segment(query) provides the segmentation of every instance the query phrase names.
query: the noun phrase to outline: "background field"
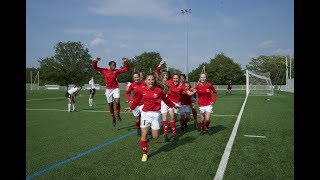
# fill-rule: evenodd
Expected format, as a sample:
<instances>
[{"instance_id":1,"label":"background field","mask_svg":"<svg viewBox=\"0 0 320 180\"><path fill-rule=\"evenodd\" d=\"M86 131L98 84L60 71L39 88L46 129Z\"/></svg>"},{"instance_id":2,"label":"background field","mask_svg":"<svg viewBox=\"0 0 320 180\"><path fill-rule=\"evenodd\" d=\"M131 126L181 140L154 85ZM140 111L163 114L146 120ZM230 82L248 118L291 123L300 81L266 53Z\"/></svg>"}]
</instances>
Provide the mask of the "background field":
<instances>
[{"instance_id":1,"label":"background field","mask_svg":"<svg viewBox=\"0 0 320 180\"><path fill-rule=\"evenodd\" d=\"M141 151L138 137L136 136L133 115L122 112L122 122L113 127L104 94L104 90L98 90L95 96L93 108L88 106L88 91L83 89L77 97L77 112L67 113L67 101L65 97L65 91L55 90L26 90L26 177L36 179L213 179L216 173L224 151L245 98L245 91L233 91L231 95L225 95L225 90L219 90L217 102L214 106L211 122L214 132L211 136L207 134L200 136L199 132L195 130L193 122L189 123L188 132L181 132L177 121L179 140L164 143L162 135L158 140L150 139L148 162L141 162ZM270 100L265 100L265 96L250 96L245 106L223 179L294 179L294 100L293 93L277 92ZM121 109L128 106L124 101L124 91L121 91ZM260 137L247 137L252 135Z\"/></svg>"}]
</instances>

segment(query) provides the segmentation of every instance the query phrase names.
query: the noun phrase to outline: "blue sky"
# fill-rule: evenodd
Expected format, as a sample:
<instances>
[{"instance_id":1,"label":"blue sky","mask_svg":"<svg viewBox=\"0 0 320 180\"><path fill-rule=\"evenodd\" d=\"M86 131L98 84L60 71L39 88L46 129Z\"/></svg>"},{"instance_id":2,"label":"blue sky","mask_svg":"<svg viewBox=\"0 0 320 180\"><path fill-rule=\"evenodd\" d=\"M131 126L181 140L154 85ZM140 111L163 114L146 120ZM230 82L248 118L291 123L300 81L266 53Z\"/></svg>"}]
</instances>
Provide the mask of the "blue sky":
<instances>
[{"instance_id":1,"label":"blue sky","mask_svg":"<svg viewBox=\"0 0 320 180\"><path fill-rule=\"evenodd\" d=\"M222 52L244 68L252 59L261 55L288 55L293 52L294 44L294 0L288 0L52 0L27 0L26 5L26 67L39 67L38 59L54 56L55 46L58 42L79 41L88 49L93 58L100 56L102 61L98 65L102 67L108 67L108 62L113 60L120 64L122 57L132 58L144 52L159 52L169 67L173 67L185 72L187 61L190 72L204 62L207 62L217 54ZM191 14L182 14L181 9L191 9ZM188 41L188 61L187 58L187 39ZM188 39L186 34L188 24Z\"/></svg>"}]
</instances>

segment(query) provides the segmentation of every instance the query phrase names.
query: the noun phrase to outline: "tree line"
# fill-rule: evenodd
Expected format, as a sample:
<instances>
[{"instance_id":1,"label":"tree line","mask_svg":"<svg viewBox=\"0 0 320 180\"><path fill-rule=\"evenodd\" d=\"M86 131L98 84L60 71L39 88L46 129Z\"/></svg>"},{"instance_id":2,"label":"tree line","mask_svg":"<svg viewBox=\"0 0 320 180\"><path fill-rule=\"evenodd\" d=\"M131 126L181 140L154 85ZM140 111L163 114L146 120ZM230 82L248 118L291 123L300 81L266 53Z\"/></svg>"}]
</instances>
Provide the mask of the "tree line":
<instances>
[{"instance_id":1,"label":"tree line","mask_svg":"<svg viewBox=\"0 0 320 180\"><path fill-rule=\"evenodd\" d=\"M26 68L26 83L31 83L31 72L34 74L39 71L41 77L39 81L40 86L48 84L56 84L64 86L70 84L87 84L92 76L95 78L95 83L103 86L105 85L104 76L92 68L92 62L93 58L90 54L88 49L80 42L58 42L54 48L55 52L52 57L40 58L38 61L41 67L37 68ZM190 72L188 77L190 82L197 82L199 78L199 74L205 70L208 80L214 84L225 85L230 78L233 84L243 85L246 83L245 74L246 69L260 73L270 72L270 77L273 84L280 85L286 84L286 57L277 55L270 56L262 55L256 58L252 58L247 66L242 70L240 64L236 63L233 59L227 56L223 53L219 53L209 60L209 62L205 62L206 60L196 68ZM155 70L162 58L159 52L144 52L141 54L136 56L131 59L127 57L131 67L129 72L121 74L117 78L120 83L132 81L132 77L133 71L141 71L145 74ZM178 69L177 69L164 65L160 68L169 70L171 74L176 73L183 73ZM291 70L291 76L294 77L294 65L293 60ZM125 65L123 64L116 66L121 68Z\"/></svg>"}]
</instances>

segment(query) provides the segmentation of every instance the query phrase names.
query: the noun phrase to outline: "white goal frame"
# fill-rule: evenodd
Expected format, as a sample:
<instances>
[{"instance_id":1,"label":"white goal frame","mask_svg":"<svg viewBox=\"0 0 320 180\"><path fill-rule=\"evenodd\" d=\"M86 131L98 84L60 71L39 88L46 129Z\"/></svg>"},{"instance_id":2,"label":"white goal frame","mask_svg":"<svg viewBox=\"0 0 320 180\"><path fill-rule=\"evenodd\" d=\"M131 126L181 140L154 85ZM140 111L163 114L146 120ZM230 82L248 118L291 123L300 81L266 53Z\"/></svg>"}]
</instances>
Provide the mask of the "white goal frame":
<instances>
[{"instance_id":1,"label":"white goal frame","mask_svg":"<svg viewBox=\"0 0 320 180\"><path fill-rule=\"evenodd\" d=\"M265 95L272 96L274 93L274 87L272 84L270 77L270 73L263 73L263 76L262 73L253 72L253 71L246 70L246 95L249 96L267 96ZM259 79L258 80L260 81L254 81L249 78L252 77Z\"/></svg>"},{"instance_id":2,"label":"white goal frame","mask_svg":"<svg viewBox=\"0 0 320 180\"><path fill-rule=\"evenodd\" d=\"M37 73L35 77L34 82L33 81L32 76L33 78L33 73L34 72L30 71L30 77L31 81L30 79L31 85L30 91L31 90L33 90L36 83L37 89L38 90L39 90L39 86L40 88L39 83L39 70Z\"/></svg>"}]
</instances>

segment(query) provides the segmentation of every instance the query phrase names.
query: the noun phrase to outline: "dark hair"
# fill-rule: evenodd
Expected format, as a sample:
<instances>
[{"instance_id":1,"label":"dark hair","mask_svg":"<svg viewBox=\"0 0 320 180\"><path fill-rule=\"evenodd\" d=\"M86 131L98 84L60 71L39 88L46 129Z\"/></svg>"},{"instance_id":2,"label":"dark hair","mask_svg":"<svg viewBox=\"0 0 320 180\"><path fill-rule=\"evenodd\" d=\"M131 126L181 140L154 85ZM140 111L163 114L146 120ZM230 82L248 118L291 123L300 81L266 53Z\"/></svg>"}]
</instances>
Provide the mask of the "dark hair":
<instances>
[{"instance_id":1,"label":"dark hair","mask_svg":"<svg viewBox=\"0 0 320 180\"><path fill-rule=\"evenodd\" d=\"M139 75L140 78L140 72L139 71L135 71L135 73L134 71L132 75L136 75L135 74Z\"/></svg>"},{"instance_id":2,"label":"dark hair","mask_svg":"<svg viewBox=\"0 0 320 180\"><path fill-rule=\"evenodd\" d=\"M133 80L133 77L136 73L139 77L140 79L140 72L136 71L134 73L133 71L132 78Z\"/></svg>"},{"instance_id":3,"label":"dark hair","mask_svg":"<svg viewBox=\"0 0 320 180\"><path fill-rule=\"evenodd\" d=\"M169 84L165 83L167 82L162 82L161 78L160 80L158 74L155 72L150 72L152 73L149 73L145 76L147 77L149 76L153 76L155 81L155 84L154 85L161 88L161 90L162 88L164 93L168 93L170 88Z\"/></svg>"},{"instance_id":4,"label":"dark hair","mask_svg":"<svg viewBox=\"0 0 320 180\"><path fill-rule=\"evenodd\" d=\"M163 79L163 75L164 73L168 74L168 78L170 78L170 71L163 70L161 73L159 78L162 79Z\"/></svg>"},{"instance_id":5,"label":"dark hair","mask_svg":"<svg viewBox=\"0 0 320 180\"><path fill-rule=\"evenodd\" d=\"M110 67L112 63L114 63L116 67L116 62L114 61L110 61L109 64Z\"/></svg>"},{"instance_id":6,"label":"dark hair","mask_svg":"<svg viewBox=\"0 0 320 180\"><path fill-rule=\"evenodd\" d=\"M186 79L186 75L185 74L181 74L179 75L184 77L184 79Z\"/></svg>"}]
</instances>

